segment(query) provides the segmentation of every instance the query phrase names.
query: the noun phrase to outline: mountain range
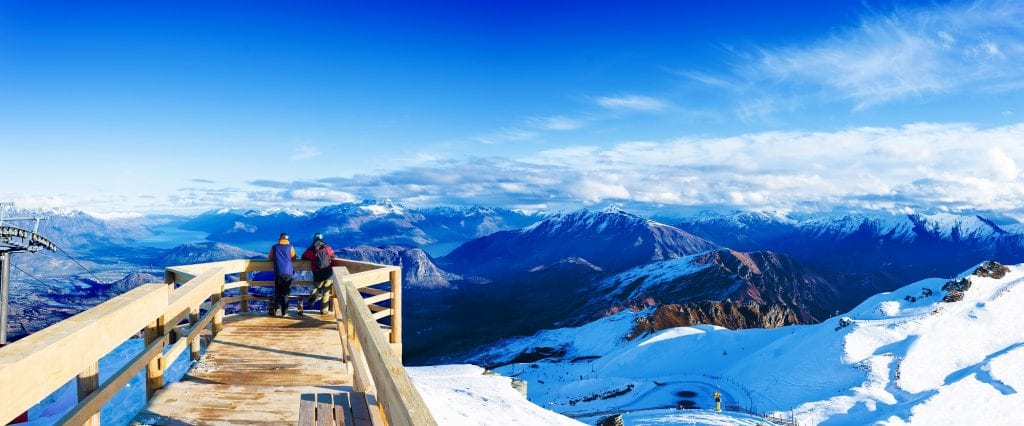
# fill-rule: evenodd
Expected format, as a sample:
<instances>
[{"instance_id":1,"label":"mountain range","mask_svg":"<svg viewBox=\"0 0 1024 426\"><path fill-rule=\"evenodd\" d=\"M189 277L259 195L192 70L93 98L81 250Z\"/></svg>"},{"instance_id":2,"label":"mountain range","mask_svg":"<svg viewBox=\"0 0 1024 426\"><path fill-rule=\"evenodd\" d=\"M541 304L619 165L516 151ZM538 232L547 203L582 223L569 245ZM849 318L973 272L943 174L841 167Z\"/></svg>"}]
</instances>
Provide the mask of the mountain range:
<instances>
[{"instance_id":1,"label":"mountain range","mask_svg":"<svg viewBox=\"0 0 1024 426\"><path fill-rule=\"evenodd\" d=\"M399 245L415 247L443 243L459 243L501 230L519 228L535 222L540 216L516 210L476 206L460 207L409 208L387 200L380 201L369 200L358 203L347 203L328 206L312 211L288 209L254 210L221 209L205 212L185 222L182 227L186 229L207 232L209 240L233 243L260 242L273 241L280 232L287 232L303 241L317 232L324 233L330 243L339 246L376 245Z\"/></svg>"},{"instance_id":2,"label":"mountain range","mask_svg":"<svg viewBox=\"0 0 1024 426\"><path fill-rule=\"evenodd\" d=\"M1020 224L1002 226L980 215L957 215L942 213L928 215L916 213L894 214L882 212L817 216L795 219L774 213L754 212L737 212L729 214L704 214L680 220L675 226L736 250L749 251L768 250L787 254L802 262L828 270L850 274L883 274L891 276L894 283L914 280L929 276L949 276L983 259L1002 259L1007 262L1024 262L1024 236L1018 232Z\"/></svg>"},{"instance_id":3,"label":"mountain range","mask_svg":"<svg viewBox=\"0 0 1024 426\"><path fill-rule=\"evenodd\" d=\"M113 282L132 272L158 273L165 266L243 257L264 257L264 253L226 244L234 241L247 247L269 245L283 229L293 234L297 244L316 231L324 232L340 256L402 266L407 302L407 359L415 364L442 359L461 359L481 345L554 327L577 326L625 310L644 312L632 329L635 339L676 325L711 324L732 328L771 327L820 322L874 295L926 276L951 276L963 267L992 257L1011 262L1024 261L1021 225L974 216L871 213L803 217L762 212L704 213L680 219L654 221L613 207L598 211L584 209L561 213L529 213L499 208L469 207L410 208L387 200L340 204L315 210L216 210L189 217L125 217L110 220L75 211L52 211L49 229L75 253L89 253L81 262L101 279L99 284L63 255L18 256L16 265L47 283L69 281L52 289L16 271L15 300L29 301L24 293L78 295L82 301L99 298L98 285ZM159 232L153 224L169 224L206 233L208 241L192 242L169 249L134 246L134 242ZM441 243L456 247L443 256L433 257L428 249Z\"/></svg>"}]
</instances>

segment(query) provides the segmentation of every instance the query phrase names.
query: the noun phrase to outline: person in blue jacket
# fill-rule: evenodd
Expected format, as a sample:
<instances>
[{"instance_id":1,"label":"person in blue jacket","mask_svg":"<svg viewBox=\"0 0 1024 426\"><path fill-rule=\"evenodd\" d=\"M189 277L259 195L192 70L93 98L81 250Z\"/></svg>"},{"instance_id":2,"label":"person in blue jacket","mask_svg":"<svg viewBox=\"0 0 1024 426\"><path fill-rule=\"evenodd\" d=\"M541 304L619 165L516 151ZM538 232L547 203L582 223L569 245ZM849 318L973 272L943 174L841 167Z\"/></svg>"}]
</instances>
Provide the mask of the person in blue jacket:
<instances>
[{"instance_id":1,"label":"person in blue jacket","mask_svg":"<svg viewBox=\"0 0 1024 426\"><path fill-rule=\"evenodd\" d=\"M278 243L273 246L269 254L269 259L273 262L275 277L275 290L274 299L267 315L276 316L276 311L280 306L281 312L281 316L287 316L288 302L288 298L291 288L292 280L292 276L294 272L293 261L296 257L296 253L294 248L290 243L288 233L281 233L279 237Z\"/></svg>"}]
</instances>

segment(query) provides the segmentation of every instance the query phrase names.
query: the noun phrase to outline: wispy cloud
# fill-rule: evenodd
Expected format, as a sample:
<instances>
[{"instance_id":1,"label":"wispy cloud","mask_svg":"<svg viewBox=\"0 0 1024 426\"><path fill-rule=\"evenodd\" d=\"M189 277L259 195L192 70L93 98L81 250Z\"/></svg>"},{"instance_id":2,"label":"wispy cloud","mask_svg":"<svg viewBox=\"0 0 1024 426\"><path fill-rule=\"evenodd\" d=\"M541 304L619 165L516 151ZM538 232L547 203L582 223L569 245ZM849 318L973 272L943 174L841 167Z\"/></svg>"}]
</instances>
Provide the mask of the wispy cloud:
<instances>
[{"instance_id":1,"label":"wispy cloud","mask_svg":"<svg viewBox=\"0 0 1024 426\"><path fill-rule=\"evenodd\" d=\"M298 161L311 159L320 156L321 152L315 147L307 145L302 145L296 149L290 158L293 161Z\"/></svg>"},{"instance_id":2,"label":"wispy cloud","mask_svg":"<svg viewBox=\"0 0 1024 426\"><path fill-rule=\"evenodd\" d=\"M963 90L982 90L1021 80L1024 74L1024 4L1017 2L980 2L915 9L900 9L887 14L867 17L858 26L807 46L767 48L739 67L738 72L747 79L758 82L761 87L769 85L808 92L819 91L823 96L852 101L854 109L864 109L875 105L911 97Z\"/></svg>"},{"instance_id":3,"label":"wispy cloud","mask_svg":"<svg viewBox=\"0 0 1024 426\"><path fill-rule=\"evenodd\" d=\"M559 148L516 159L480 158L439 162L429 166L411 167L379 175L324 179L321 183L368 198L390 198L428 204L471 203L506 205L545 205L553 208L614 202L631 202L657 205L813 211L840 208L850 209L989 210L1024 213L1024 180L1020 169L1024 162L1024 124L982 130L966 125L922 123L895 128L858 128L835 132L762 132L723 138L684 138L674 140L624 143L608 148L585 146ZM984 148L978 146L978 140L986 141Z\"/></svg>"},{"instance_id":4,"label":"wispy cloud","mask_svg":"<svg viewBox=\"0 0 1024 426\"><path fill-rule=\"evenodd\" d=\"M623 96L615 96L599 97L595 99L595 103L602 107L610 109L619 109L645 111L660 111L669 108L669 103L660 99L646 96L632 95L625 95Z\"/></svg>"},{"instance_id":5,"label":"wispy cloud","mask_svg":"<svg viewBox=\"0 0 1024 426\"><path fill-rule=\"evenodd\" d=\"M553 116L547 117L537 118L530 120L533 125L539 128L546 130L563 131L580 129L584 125L584 121L564 116Z\"/></svg>"},{"instance_id":6,"label":"wispy cloud","mask_svg":"<svg viewBox=\"0 0 1024 426\"><path fill-rule=\"evenodd\" d=\"M490 145L514 142L522 142L532 140L538 136L536 132L519 128L503 128L495 132L483 135L477 136L473 138L477 142Z\"/></svg>"}]
</instances>

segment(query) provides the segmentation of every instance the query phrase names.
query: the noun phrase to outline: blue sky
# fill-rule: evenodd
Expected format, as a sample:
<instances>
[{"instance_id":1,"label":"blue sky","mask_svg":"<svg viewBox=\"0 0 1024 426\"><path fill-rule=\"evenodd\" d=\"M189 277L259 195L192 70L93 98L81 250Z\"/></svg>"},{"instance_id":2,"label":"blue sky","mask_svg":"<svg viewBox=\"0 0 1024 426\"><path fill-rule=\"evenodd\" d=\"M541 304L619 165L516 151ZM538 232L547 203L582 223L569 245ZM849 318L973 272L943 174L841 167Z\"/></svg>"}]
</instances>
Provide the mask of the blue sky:
<instances>
[{"instance_id":1,"label":"blue sky","mask_svg":"<svg viewBox=\"0 0 1024 426\"><path fill-rule=\"evenodd\" d=\"M1013 2L708 2L465 2L423 4L395 2L174 2L6 2L0 3L0 151L6 159L0 196L26 207L67 207L98 211L188 212L220 207L310 207L365 198L390 198L412 205L481 204L550 209L618 203L666 208L721 208L793 210L886 209L996 210L1019 216L1024 197L1018 165L1024 157L1024 6Z\"/></svg>"}]
</instances>

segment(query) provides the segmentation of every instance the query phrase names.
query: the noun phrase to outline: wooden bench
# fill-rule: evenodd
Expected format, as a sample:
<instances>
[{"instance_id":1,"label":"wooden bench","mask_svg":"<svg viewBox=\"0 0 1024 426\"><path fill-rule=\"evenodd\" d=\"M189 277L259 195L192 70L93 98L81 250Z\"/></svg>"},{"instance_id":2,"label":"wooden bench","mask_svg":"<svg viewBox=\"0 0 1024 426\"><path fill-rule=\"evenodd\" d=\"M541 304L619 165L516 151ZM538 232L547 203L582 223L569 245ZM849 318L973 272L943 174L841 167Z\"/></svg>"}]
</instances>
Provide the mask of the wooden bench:
<instances>
[{"instance_id":1,"label":"wooden bench","mask_svg":"<svg viewBox=\"0 0 1024 426\"><path fill-rule=\"evenodd\" d=\"M300 395L300 402L298 426L368 426L372 424L365 393L353 392L306 394Z\"/></svg>"}]
</instances>

